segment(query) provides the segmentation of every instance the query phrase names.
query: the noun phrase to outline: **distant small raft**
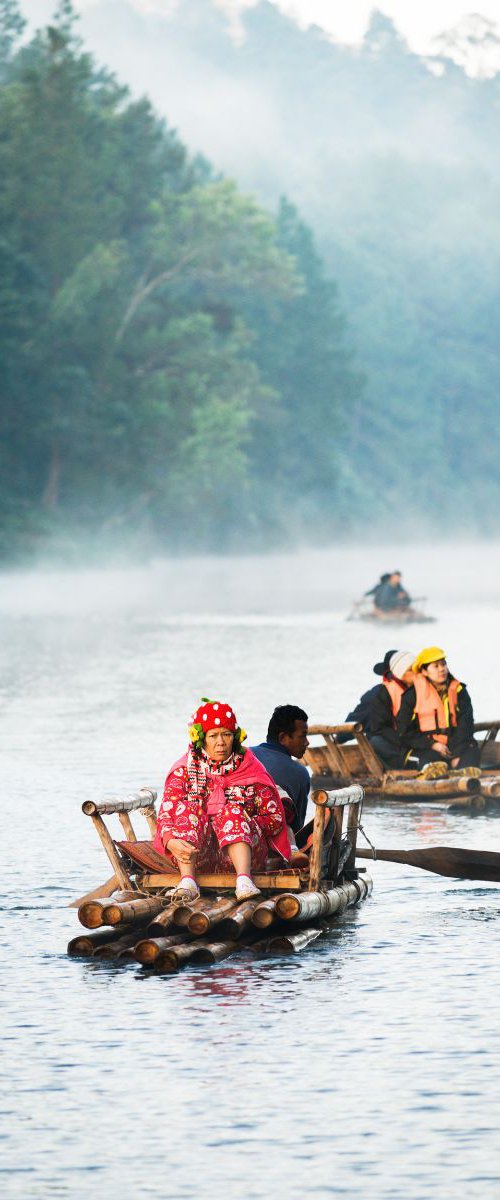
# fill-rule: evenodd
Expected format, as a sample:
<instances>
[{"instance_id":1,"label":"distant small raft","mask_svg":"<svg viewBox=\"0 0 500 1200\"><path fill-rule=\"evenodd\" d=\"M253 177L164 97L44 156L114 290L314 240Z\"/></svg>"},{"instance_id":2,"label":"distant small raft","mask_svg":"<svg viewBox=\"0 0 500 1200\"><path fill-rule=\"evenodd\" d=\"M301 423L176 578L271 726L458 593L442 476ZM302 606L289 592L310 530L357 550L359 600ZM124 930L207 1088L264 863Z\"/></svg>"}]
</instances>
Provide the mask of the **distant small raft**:
<instances>
[{"instance_id":1,"label":"distant small raft","mask_svg":"<svg viewBox=\"0 0 500 1200\"><path fill-rule=\"evenodd\" d=\"M385 768L365 734L360 724L316 725L309 726L310 744L302 760L312 769L313 787L332 789L355 785L362 786L366 800L374 802L401 801L430 802L474 813L484 810L500 813L500 743L497 739L500 720L474 724L474 734L479 735L481 776L477 778L469 776L466 770L453 772L443 778L425 779L415 770L389 770ZM338 741L341 735L350 735L351 741Z\"/></svg>"},{"instance_id":2,"label":"distant small raft","mask_svg":"<svg viewBox=\"0 0 500 1200\"><path fill-rule=\"evenodd\" d=\"M388 624L397 625L434 623L437 618L427 615L424 611L413 606L399 610L385 611L376 607L368 598L364 597L360 601L354 602L353 606L346 619L350 621L365 621L377 624Z\"/></svg>"},{"instance_id":3,"label":"distant small raft","mask_svg":"<svg viewBox=\"0 0 500 1200\"><path fill-rule=\"evenodd\" d=\"M234 896L235 874L199 875L201 898L188 904L173 901L173 890L180 876L153 846L156 817L156 792L148 787L125 797L83 804L83 811L92 821L114 871L108 882L74 902L83 929L68 943L68 955L119 964L134 962L151 973L174 974L187 965L206 967L238 954L270 956L299 953L320 939L325 939L345 909L357 906L371 894L372 882L365 869L356 867L356 839L363 796L362 787L356 785L330 791L322 789L313 795L316 817L297 835L298 844L303 847L296 867L274 859L265 871L253 875L262 895L239 903ZM146 819L150 839L139 840L130 821L132 812L140 812ZM118 817L126 840L114 838L103 817Z\"/></svg>"}]
</instances>

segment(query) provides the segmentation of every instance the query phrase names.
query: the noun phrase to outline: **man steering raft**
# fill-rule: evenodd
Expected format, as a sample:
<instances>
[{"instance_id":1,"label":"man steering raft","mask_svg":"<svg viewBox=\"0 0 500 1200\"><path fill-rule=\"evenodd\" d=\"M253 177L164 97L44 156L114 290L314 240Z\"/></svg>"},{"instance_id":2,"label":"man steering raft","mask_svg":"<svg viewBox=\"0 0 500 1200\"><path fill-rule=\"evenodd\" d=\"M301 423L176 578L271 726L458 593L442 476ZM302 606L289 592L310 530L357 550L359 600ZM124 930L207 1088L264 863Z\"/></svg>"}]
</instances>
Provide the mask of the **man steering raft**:
<instances>
[{"instance_id":1,"label":"man steering raft","mask_svg":"<svg viewBox=\"0 0 500 1200\"><path fill-rule=\"evenodd\" d=\"M174 893L174 899L192 901L200 895L195 871L221 872L235 870L236 897L240 901L260 894L250 875L252 871L264 867L270 848L288 862L291 857L286 825L293 817L292 804L287 816L275 784L253 753L241 746L246 736L229 704L204 700L194 716L189 731L190 745L187 753L173 765L167 777L157 822L155 849L175 861L182 878Z\"/></svg>"},{"instance_id":2,"label":"man steering raft","mask_svg":"<svg viewBox=\"0 0 500 1200\"><path fill-rule=\"evenodd\" d=\"M460 769L479 775L479 748L473 737L474 725L472 704L465 684L458 681L448 669L445 653L441 648L433 646L422 649L413 664L414 682L403 695L396 722L401 741L406 753L406 764L409 768L415 765L430 778L448 774L449 769Z\"/></svg>"}]
</instances>

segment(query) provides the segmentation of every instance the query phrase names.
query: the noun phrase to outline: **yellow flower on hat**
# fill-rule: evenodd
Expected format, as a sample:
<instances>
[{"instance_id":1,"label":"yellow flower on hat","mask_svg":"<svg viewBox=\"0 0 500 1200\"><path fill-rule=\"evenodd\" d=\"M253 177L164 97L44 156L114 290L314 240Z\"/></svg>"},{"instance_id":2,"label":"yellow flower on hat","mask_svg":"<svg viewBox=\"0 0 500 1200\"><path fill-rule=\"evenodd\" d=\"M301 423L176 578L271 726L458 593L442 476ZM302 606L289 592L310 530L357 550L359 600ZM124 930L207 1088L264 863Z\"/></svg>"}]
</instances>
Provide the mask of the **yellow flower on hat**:
<instances>
[{"instance_id":1,"label":"yellow flower on hat","mask_svg":"<svg viewBox=\"0 0 500 1200\"><path fill-rule=\"evenodd\" d=\"M446 659L446 654L443 649L435 646L431 646L423 649L417 656L412 667L413 672L417 673L424 667L435 662Z\"/></svg>"},{"instance_id":2,"label":"yellow flower on hat","mask_svg":"<svg viewBox=\"0 0 500 1200\"><path fill-rule=\"evenodd\" d=\"M239 727L236 734L241 744L248 737L247 732L241 727Z\"/></svg>"}]
</instances>

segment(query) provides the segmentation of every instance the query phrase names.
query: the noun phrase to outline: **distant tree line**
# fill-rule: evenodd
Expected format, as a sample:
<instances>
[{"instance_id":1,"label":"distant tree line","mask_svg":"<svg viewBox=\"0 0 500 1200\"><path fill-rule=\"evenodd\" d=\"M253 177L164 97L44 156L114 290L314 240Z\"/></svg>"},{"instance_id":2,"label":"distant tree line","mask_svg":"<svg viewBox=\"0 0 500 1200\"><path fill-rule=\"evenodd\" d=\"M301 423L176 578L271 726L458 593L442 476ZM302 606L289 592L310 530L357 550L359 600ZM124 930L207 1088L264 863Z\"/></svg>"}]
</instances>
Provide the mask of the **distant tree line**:
<instances>
[{"instance_id":1,"label":"distant tree line","mask_svg":"<svg viewBox=\"0 0 500 1200\"><path fill-rule=\"evenodd\" d=\"M53 537L83 533L99 540L116 530L123 538L175 550L238 548L283 540L320 518L324 529L338 517L334 487L346 417L360 397L361 381L346 352L344 324L334 284L328 279L310 233L291 204L284 199L275 218L202 159L190 157L177 135L157 117L146 99L134 100L109 72L99 68L78 40L71 4L62 2L51 25L26 44L19 43L24 21L14 0L0 0L0 485L1 553L4 559L30 554Z\"/></svg>"}]
</instances>

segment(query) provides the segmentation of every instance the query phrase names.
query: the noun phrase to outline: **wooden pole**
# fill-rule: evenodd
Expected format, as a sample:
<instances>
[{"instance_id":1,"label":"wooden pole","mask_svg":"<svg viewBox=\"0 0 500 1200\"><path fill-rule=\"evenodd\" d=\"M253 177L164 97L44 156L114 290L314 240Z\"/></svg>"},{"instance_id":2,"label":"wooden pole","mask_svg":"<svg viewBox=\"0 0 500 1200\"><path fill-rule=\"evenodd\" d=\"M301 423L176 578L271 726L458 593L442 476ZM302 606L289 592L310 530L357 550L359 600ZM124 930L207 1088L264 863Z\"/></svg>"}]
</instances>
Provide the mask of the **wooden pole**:
<instances>
[{"instance_id":1,"label":"wooden pole","mask_svg":"<svg viewBox=\"0 0 500 1200\"><path fill-rule=\"evenodd\" d=\"M180 933L162 937L162 936L154 938L149 937L136 942L134 953L136 960L143 965L150 965L154 963L162 952L174 946L185 943L185 935Z\"/></svg>"},{"instance_id":2,"label":"wooden pole","mask_svg":"<svg viewBox=\"0 0 500 1200\"><path fill-rule=\"evenodd\" d=\"M373 776L380 781L384 774L384 767L377 755L365 733L363 732L357 732L356 739L362 758L368 774Z\"/></svg>"},{"instance_id":3,"label":"wooden pole","mask_svg":"<svg viewBox=\"0 0 500 1200\"><path fill-rule=\"evenodd\" d=\"M68 907L80 908L85 902L95 899L104 898L108 898L114 893L118 886L118 881L114 873L105 883L94 889L93 889L77 899L71 902Z\"/></svg>"},{"instance_id":4,"label":"wooden pole","mask_svg":"<svg viewBox=\"0 0 500 1200\"><path fill-rule=\"evenodd\" d=\"M209 965L222 960L241 949L241 945L236 941L221 941L208 944L199 948L192 957L192 961L196 963Z\"/></svg>"},{"instance_id":5,"label":"wooden pole","mask_svg":"<svg viewBox=\"0 0 500 1200\"><path fill-rule=\"evenodd\" d=\"M238 906L238 902L233 898L224 898L217 900L212 904L205 902L204 907L192 912L187 923L187 928L190 933L199 937L204 935L223 918L233 914L236 910Z\"/></svg>"},{"instance_id":6,"label":"wooden pole","mask_svg":"<svg viewBox=\"0 0 500 1200\"><path fill-rule=\"evenodd\" d=\"M304 949L313 941L321 936L323 930L311 927L303 929L296 933L277 936L269 939L266 950L267 954L280 954L299 953Z\"/></svg>"},{"instance_id":7,"label":"wooden pole","mask_svg":"<svg viewBox=\"0 0 500 1200\"><path fill-rule=\"evenodd\" d=\"M343 807L333 808L333 822L334 820L333 832L328 857L327 874L327 878L336 884L339 874L339 866L343 819Z\"/></svg>"},{"instance_id":8,"label":"wooden pole","mask_svg":"<svg viewBox=\"0 0 500 1200\"><path fill-rule=\"evenodd\" d=\"M101 816L97 813L90 813L92 821L107 855L110 861L121 888L128 889L131 887L131 881L125 869L119 856L113 840L103 821Z\"/></svg>"},{"instance_id":9,"label":"wooden pole","mask_svg":"<svg viewBox=\"0 0 500 1200\"><path fill-rule=\"evenodd\" d=\"M111 925L128 924L136 923L148 917L152 917L159 913L164 906L162 897L152 896L130 901L107 903L102 912L102 923Z\"/></svg>"},{"instance_id":10,"label":"wooden pole","mask_svg":"<svg viewBox=\"0 0 500 1200\"><path fill-rule=\"evenodd\" d=\"M154 804L144 808L144 815L146 819L151 836L154 838L156 833L157 823L157 819L155 806Z\"/></svg>"},{"instance_id":11,"label":"wooden pole","mask_svg":"<svg viewBox=\"0 0 500 1200\"><path fill-rule=\"evenodd\" d=\"M325 809L322 805L317 803L315 809L313 833L313 841L311 853L309 885L309 891L317 891L322 877L322 867L323 847L325 824Z\"/></svg>"},{"instance_id":12,"label":"wooden pole","mask_svg":"<svg viewBox=\"0 0 500 1200\"><path fill-rule=\"evenodd\" d=\"M348 806L348 812L346 834L350 847L350 852L345 864L345 870L351 870L354 868L357 842L357 835L360 816L360 811L361 805L359 801Z\"/></svg>"},{"instance_id":13,"label":"wooden pole","mask_svg":"<svg viewBox=\"0 0 500 1200\"><path fill-rule=\"evenodd\" d=\"M128 841L136 842L137 840L129 815L125 812L119 812L119 820L126 835Z\"/></svg>"},{"instance_id":14,"label":"wooden pole","mask_svg":"<svg viewBox=\"0 0 500 1200\"><path fill-rule=\"evenodd\" d=\"M390 850L377 848L375 853L370 849L357 849L357 857L374 859L405 864L439 874L447 877L500 882L500 853L453 847L426 847L428 848L407 851L403 850Z\"/></svg>"},{"instance_id":15,"label":"wooden pole","mask_svg":"<svg viewBox=\"0 0 500 1200\"><path fill-rule=\"evenodd\" d=\"M239 904L235 911L227 917L223 919L218 929L218 933L222 941L233 941L238 939L246 929L252 926L252 917L257 908L262 906L262 902L258 899L253 898Z\"/></svg>"}]
</instances>

